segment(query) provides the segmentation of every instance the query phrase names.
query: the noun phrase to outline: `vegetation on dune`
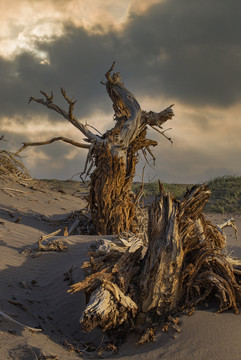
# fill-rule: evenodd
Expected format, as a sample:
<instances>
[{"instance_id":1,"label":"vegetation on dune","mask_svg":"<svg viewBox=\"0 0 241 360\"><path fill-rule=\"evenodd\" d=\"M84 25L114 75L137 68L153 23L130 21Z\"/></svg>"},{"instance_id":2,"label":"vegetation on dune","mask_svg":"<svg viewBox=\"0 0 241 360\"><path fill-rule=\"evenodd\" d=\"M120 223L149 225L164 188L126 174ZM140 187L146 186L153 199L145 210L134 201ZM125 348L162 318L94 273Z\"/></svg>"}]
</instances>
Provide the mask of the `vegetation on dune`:
<instances>
[{"instance_id":1,"label":"vegetation on dune","mask_svg":"<svg viewBox=\"0 0 241 360\"><path fill-rule=\"evenodd\" d=\"M241 212L241 177L229 176L222 176L224 177L219 177L209 181L208 186L212 193L210 200L206 205L205 210L211 212L227 213Z\"/></svg>"},{"instance_id":2,"label":"vegetation on dune","mask_svg":"<svg viewBox=\"0 0 241 360\"><path fill-rule=\"evenodd\" d=\"M171 193L175 198L180 199L185 195L187 188L189 188L193 186L193 185L182 184L178 184L162 183L165 192ZM143 197L147 199L148 200L153 200L151 199L157 195L158 195L159 190L159 186L158 181L154 181L156 182L144 183L143 186ZM132 188L135 193L137 193L142 185L140 182L135 182Z\"/></svg>"},{"instance_id":3,"label":"vegetation on dune","mask_svg":"<svg viewBox=\"0 0 241 360\"><path fill-rule=\"evenodd\" d=\"M209 201L205 207L205 212L232 213L241 212L241 177L229 176L222 176L210 180L207 184L212 194ZM163 186L166 192L173 194L173 196L179 200L181 200L185 194L187 189L193 186L190 184L173 184L163 183ZM143 195L147 202L151 202L158 193L158 183L156 180L155 182L143 184ZM133 190L135 193L139 191L141 184L137 182L133 184Z\"/></svg>"}]
</instances>

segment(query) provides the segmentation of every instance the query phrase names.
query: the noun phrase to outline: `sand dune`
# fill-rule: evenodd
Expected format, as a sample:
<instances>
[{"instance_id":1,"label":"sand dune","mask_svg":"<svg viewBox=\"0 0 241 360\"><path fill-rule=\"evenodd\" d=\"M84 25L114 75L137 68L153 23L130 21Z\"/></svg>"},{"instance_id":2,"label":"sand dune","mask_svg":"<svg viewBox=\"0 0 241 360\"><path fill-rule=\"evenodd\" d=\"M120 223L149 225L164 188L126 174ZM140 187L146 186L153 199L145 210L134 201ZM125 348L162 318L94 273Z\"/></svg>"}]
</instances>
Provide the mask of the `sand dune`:
<instances>
[{"instance_id":1,"label":"sand dune","mask_svg":"<svg viewBox=\"0 0 241 360\"><path fill-rule=\"evenodd\" d=\"M46 187L39 191L17 184L1 181L0 188L0 310L23 324L37 328L42 328L42 332L34 333L0 316L0 359L28 360L33 359L64 359L94 358L98 358L96 353L76 352L68 344L79 345L80 350L86 350L85 344L92 342L97 346L102 344L105 340L100 331L96 331L92 334L82 334L78 320L84 308L84 294L79 293L70 296L67 292L71 281L77 282L84 276L80 267L82 262L86 259L89 244L99 237L78 235L64 237L64 242L69 246L67 252L29 253L26 249L36 247L38 238L42 235L50 233L60 228L60 224L45 221L42 216L51 220L58 219L74 211L86 206L85 202L79 197L52 191ZM241 316L234 315L232 311L221 314L215 314L215 302L208 308L204 308L197 311L191 316L182 316L181 321L181 333L170 333L166 334L158 332L156 342L136 348L137 335L131 335L127 342L123 344L116 355L106 352L101 356L112 359L148 359L179 360L194 359L225 360L230 359L237 360L241 359ZM232 229L227 231L228 250L241 257L241 244L236 242ZM213 214L208 216L215 223L220 223L227 219L228 215ZM237 225L241 234L241 215L235 215ZM55 239L63 239L61 235Z\"/></svg>"}]
</instances>

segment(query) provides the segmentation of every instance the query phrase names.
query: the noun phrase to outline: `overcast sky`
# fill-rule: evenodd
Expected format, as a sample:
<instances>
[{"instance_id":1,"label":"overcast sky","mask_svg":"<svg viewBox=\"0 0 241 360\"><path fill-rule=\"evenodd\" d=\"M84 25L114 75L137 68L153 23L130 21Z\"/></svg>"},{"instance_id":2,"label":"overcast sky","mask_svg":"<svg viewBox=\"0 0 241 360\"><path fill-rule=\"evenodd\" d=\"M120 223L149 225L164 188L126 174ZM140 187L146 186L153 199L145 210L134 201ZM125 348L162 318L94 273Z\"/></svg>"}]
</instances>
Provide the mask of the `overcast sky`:
<instances>
[{"instance_id":1,"label":"overcast sky","mask_svg":"<svg viewBox=\"0 0 241 360\"><path fill-rule=\"evenodd\" d=\"M241 175L240 149L241 121L241 2L236 0L39 0L11 0L1 2L0 45L0 102L0 136L4 134L6 142L0 141L0 148L16 151L24 141L41 141L57 136L69 137L78 141L82 140L82 134L64 119L37 103L28 104L29 96L41 97L38 90L53 91L55 102L63 107L67 106L60 95L59 87L64 87L70 97L76 98L75 115L81 121L90 123L102 132L113 126L113 112L111 102L101 81L114 59L125 84L138 100L143 110L159 111L174 103L175 118L165 125L174 142L172 146L164 137L150 131L148 136L158 140L159 145L153 150L157 159L155 168L145 167L145 181L156 179L169 182L192 183L202 182L221 175ZM52 178L69 179L74 174L82 171L87 153L85 149L79 149L63 143L56 143L48 146L26 149L23 153L24 161L33 176L40 178ZM141 175L143 164L141 160L136 175Z\"/></svg>"}]
</instances>

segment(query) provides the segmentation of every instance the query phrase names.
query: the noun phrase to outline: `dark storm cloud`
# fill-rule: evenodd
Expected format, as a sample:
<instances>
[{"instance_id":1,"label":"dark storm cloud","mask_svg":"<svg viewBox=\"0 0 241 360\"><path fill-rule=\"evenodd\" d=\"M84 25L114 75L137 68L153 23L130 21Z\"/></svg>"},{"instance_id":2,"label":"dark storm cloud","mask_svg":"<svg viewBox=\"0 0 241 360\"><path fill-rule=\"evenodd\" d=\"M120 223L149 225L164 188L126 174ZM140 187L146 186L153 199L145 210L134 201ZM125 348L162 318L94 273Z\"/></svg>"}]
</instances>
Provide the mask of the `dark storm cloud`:
<instances>
[{"instance_id":1,"label":"dark storm cloud","mask_svg":"<svg viewBox=\"0 0 241 360\"><path fill-rule=\"evenodd\" d=\"M36 54L27 52L22 53L14 58L14 60L6 60L0 57L1 93L1 100L0 115L10 117L16 115L20 115L46 113L47 110L39 105L35 104L28 105L28 100L31 95L38 98L44 97L38 91L42 89L49 93L53 90L56 102L66 108L66 103L60 93L60 88L64 87L70 97L75 97L78 101L75 107L76 111L81 117L88 115L98 109L111 109L111 104L106 97L106 92L104 87L99 83L104 77L104 73L111 64L113 60L114 47L112 43L111 33L105 37L100 35L90 36L85 30L68 27L64 37L54 40L50 43L36 43L39 50L48 52L50 64L46 65L41 64L39 59ZM51 117L56 117L51 111Z\"/></svg>"},{"instance_id":2,"label":"dark storm cloud","mask_svg":"<svg viewBox=\"0 0 241 360\"><path fill-rule=\"evenodd\" d=\"M140 79L139 85L145 83L143 93L148 89L150 93L162 92L165 96L177 98L188 103L219 105L228 105L240 100L241 80L241 47L240 43L241 33L240 21L241 17L241 3L236 0L227 1L209 0L171 0L152 7L147 14L138 17L134 16L125 32L127 52L132 52L136 59L135 67Z\"/></svg>"},{"instance_id":3,"label":"dark storm cloud","mask_svg":"<svg viewBox=\"0 0 241 360\"><path fill-rule=\"evenodd\" d=\"M47 91L54 90L57 102L65 106L59 94L59 90L61 86L65 87L69 95L78 99L76 106L76 113L79 117L86 116L97 109L111 110L111 103L106 94L105 88L98 83L104 78L104 73L115 58L117 62L116 70L121 71L125 84L137 95L164 96L172 101L179 100L188 104L227 106L240 100L241 50L240 40L241 36L240 20L241 16L241 3L236 0L225 1L209 0L170 0L151 7L145 14L139 15L132 14L123 31L118 33L113 31L103 34L92 34L81 28L76 28L70 24L66 27L64 35L49 42L36 43L37 49L48 52L50 65L42 65L36 54L28 52L23 53L11 60L0 59L1 89L1 100L0 115L13 116L40 113L45 115L47 110L37 104L27 105L28 97L32 96L41 97L38 90L43 89ZM57 118L52 112L51 117Z\"/></svg>"},{"instance_id":4,"label":"dark storm cloud","mask_svg":"<svg viewBox=\"0 0 241 360\"><path fill-rule=\"evenodd\" d=\"M25 52L16 57L13 61L0 58L1 87L1 98L0 115L11 117L16 115L20 117L31 113L31 108L28 104L29 97L39 89L39 85L44 84L48 82L48 75L43 66L39 64L39 60L37 57L30 53ZM38 113L42 111L41 109L37 109Z\"/></svg>"}]
</instances>

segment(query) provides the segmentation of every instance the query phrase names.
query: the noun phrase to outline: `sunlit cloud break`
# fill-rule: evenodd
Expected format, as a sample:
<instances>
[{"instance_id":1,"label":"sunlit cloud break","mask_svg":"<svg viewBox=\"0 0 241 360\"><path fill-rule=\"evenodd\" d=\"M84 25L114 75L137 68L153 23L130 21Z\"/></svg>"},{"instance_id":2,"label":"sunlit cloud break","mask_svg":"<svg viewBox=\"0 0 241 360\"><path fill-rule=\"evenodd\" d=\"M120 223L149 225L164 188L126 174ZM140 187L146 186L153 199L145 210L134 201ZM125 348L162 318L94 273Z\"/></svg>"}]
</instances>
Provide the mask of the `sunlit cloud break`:
<instances>
[{"instance_id":1,"label":"sunlit cloud break","mask_svg":"<svg viewBox=\"0 0 241 360\"><path fill-rule=\"evenodd\" d=\"M0 9L1 19L0 29L1 33L0 44L0 56L7 58L12 58L23 51L29 51L40 57L40 63L44 65L49 65L48 53L44 52L40 52L36 46L36 41L50 42L54 39L62 36L66 25L71 24L77 27L83 27L86 31L96 33L102 33L111 30L120 30L127 20L130 13L143 13L151 6L156 3L160 2L160 0L149 0L148 3L142 0L124 0L120 2L113 0L105 0L101 1L97 0L73 0L65 1L59 0L58 2L54 0L26 1L11 0L11 2L3 2Z\"/></svg>"}]
</instances>

